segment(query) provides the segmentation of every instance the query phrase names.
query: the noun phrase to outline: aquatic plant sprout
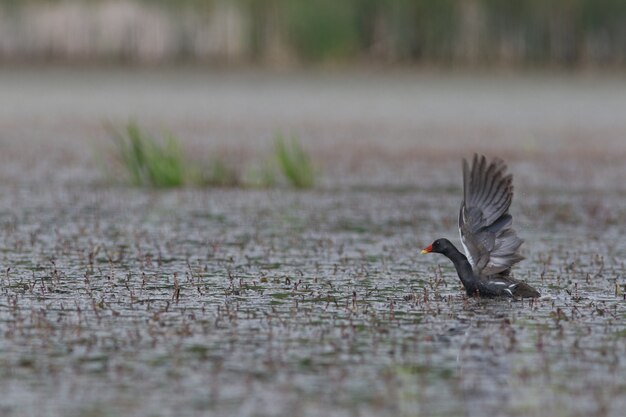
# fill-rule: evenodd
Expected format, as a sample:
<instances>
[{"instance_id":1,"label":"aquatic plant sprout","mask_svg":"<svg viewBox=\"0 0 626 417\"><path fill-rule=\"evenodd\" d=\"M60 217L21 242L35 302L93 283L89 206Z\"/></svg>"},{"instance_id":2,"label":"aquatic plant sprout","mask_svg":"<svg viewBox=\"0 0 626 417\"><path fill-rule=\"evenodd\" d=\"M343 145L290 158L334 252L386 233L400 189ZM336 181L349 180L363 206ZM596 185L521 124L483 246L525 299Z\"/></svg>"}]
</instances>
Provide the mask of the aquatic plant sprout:
<instances>
[{"instance_id":1,"label":"aquatic plant sprout","mask_svg":"<svg viewBox=\"0 0 626 417\"><path fill-rule=\"evenodd\" d=\"M135 121L128 123L122 132L114 130L112 135L116 144L117 155L122 164L131 183L137 186L150 186L160 188L183 186L185 182L185 165L179 141L174 135L168 134L163 140L159 141L141 129Z\"/></svg>"},{"instance_id":2,"label":"aquatic plant sprout","mask_svg":"<svg viewBox=\"0 0 626 417\"><path fill-rule=\"evenodd\" d=\"M303 148L297 137L293 136L287 141L282 135L278 134L275 139L275 154L276 160L286 180L293 186L297 188L311 188L314 184L314 171L310 156Z\"/></svg>"}]
</instances>

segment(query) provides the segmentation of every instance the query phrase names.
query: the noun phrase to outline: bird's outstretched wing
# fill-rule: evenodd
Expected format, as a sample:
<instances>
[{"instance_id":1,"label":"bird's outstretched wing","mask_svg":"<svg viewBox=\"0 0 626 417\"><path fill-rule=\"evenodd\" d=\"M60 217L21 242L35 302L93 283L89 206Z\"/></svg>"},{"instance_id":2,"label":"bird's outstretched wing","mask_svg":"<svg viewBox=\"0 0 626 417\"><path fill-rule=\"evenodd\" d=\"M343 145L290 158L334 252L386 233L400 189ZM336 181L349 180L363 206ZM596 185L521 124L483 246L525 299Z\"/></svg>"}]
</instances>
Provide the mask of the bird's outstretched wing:
<instances>
[{"instance_id":1,"label":"bird's outstretched wing","mask_svg":"<svg viewBox=\"0 0 626 417\"><path fill-rule=\"evenodd\" d=\"M512 265L524 259L517 251L523 242L512 228L512 217L508 212L513 196L512 175L506 175L506 166L502 160L496 159L488 163L484 156L479 156L475 154L472 162L471 171L467 161L463 159L463 180L464 196L459 215L459 227L461 239L467 257L477 276L488 276L496 274L507 275Z\"/></svg>"}]
</instances>

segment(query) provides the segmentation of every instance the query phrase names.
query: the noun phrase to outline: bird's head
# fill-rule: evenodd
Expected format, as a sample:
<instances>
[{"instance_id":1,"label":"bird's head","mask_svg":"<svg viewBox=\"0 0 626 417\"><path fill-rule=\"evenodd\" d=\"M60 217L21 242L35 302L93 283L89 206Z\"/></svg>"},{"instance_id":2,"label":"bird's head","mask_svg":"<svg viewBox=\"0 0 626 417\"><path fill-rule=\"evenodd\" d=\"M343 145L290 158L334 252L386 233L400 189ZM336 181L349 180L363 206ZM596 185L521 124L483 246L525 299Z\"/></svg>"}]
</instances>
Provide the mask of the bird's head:
<instances>
[{"instance_id":1,"label":"bird's head","mask_svg":"<svg viewBox=\"0 0 626 417\"><path fill-rule=\"evenodd\" d=\"M451 245L450 241L444 238L443 238L435 240L431 245L430 245L423 249L421 252L423 254L434 252L435 253L444 253L449 249Z\"/></svg>"}]
</instances>

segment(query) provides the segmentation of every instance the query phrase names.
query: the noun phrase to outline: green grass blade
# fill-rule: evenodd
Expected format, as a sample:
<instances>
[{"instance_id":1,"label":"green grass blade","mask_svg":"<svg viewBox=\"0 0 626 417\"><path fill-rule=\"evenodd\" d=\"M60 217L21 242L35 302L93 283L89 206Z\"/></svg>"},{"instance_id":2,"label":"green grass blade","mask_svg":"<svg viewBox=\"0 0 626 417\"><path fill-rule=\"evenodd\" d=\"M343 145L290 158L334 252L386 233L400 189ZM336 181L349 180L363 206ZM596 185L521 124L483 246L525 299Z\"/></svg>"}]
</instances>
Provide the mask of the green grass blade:
<instances>
[{"instance_id":1,"label":"green grass blade","mask_svg":"<svg viewBox=\"0 0 626 417\"><path fill-rule=\"evenodd\" d=\"M284 176L291 185L297 188L311 188L314 184L314 171L311 160L308 154L301 145L296 136L292 137L290 141L286 141L281 134L276 136L275 143L275 156L279 166Z\"/></svg>"}]
</instances>

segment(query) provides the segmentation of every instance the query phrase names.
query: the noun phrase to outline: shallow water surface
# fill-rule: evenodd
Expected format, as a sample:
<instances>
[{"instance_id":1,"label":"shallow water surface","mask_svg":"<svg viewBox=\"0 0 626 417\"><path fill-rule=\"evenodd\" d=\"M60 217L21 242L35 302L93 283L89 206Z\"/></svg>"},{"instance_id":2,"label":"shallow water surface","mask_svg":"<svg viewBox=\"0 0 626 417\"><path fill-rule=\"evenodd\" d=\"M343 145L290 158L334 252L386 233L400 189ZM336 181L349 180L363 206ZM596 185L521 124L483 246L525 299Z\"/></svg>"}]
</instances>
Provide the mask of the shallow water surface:
<instances>
[{"instance_id":1,"label":"shallow water surface","mask_svg":"<svg viewBox=\"0 0 626 417\"><path fill-rule=\"evenodd\" d=\"M626 196L606 193L600 207L586 208L580 193L562 193L557 200L535 193L514 205L515 223L525 241L525 260L514 273L540 289L544 297L537 301L522 301L466 299L451 265L443 257L419 255L419 249L443 234L456 239L455 222L459 190L319 190L299 193L285 190L200 190L149 192L117 187L31 187L1 189L2 277L0 363L3 415L95 416L264 415L334 416L371 415L542 415L619 416L626 405L626 372L623 354L626 348L626 303L624 299L626 245L614 224L625 220Z\"/></svg>"},{"instance_id":2,"label":"shallow water surface","mask_svg":"<svg viewBox=\"0 0 626 417\"><path fill-rule=\"evenodd\" d=\"M625 118L626 90L622 75L392 74L272 74L211 72L207 70L37 70L0 70L0 416L403 416L622 416L626 405L626 280L624 226L626 222ZM113 184L99 168L110 146L104 122L122 126L131 117L153 132L170 130L180 137L186 153L202 162L219 156L246 165L266 159L277 131L298 135L319 170L319 182L314 190L199 189L149 192ZM451 264L440 255L420 255L419 250L441 236L458 243L456 221L460 198L460 159L478 152L507 159L516 189L512 212L526 258L513 273L539 289L544 297L535 301L466 299Z\"/></svg>"}]
</instances>

